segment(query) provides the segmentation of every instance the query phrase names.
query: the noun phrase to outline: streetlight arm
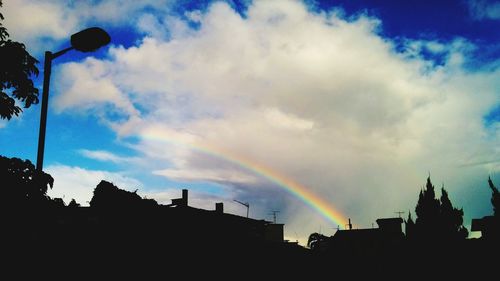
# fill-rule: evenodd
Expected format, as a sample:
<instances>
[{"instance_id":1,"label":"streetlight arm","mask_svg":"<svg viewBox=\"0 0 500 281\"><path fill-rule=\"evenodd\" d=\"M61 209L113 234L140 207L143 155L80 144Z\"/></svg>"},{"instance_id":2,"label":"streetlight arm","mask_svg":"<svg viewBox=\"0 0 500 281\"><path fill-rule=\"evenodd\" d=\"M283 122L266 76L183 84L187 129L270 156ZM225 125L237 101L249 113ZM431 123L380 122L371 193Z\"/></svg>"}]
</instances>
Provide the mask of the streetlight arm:
<instances>
[{"instance_id":1,"label":"streetlight arm","mask_svg":"<svg viewBox=\"0 0 500 281\"><path fill-rule=\"evenodd\" d=\"M67 52L75 48L72 46L62 50L55 53L51 53L51 58L52 60L60 56L65 54Z\"/></svg>"}]
</instances>

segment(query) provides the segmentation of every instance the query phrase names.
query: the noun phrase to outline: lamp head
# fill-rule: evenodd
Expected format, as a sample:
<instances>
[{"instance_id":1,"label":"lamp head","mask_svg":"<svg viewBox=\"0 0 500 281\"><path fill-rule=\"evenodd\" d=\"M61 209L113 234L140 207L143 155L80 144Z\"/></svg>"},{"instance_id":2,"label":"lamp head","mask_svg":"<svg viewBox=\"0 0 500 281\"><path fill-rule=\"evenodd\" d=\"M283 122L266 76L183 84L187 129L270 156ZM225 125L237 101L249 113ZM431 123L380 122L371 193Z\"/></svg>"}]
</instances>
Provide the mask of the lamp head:
<instances>
[{"instance_id":1,"label":"lamp head","mask_svg":"<svg viewBox=\"0 0 500 281\"><path fill-rule=\"evenodd\" d=\"M103 46L108 44L111 40L111 39L108 33L102 29L98 27L91 27L76 33L71 36L71 44L73 48L79 51L84 52L90 52L94 51Z\"/></svg>"}]
</instances>

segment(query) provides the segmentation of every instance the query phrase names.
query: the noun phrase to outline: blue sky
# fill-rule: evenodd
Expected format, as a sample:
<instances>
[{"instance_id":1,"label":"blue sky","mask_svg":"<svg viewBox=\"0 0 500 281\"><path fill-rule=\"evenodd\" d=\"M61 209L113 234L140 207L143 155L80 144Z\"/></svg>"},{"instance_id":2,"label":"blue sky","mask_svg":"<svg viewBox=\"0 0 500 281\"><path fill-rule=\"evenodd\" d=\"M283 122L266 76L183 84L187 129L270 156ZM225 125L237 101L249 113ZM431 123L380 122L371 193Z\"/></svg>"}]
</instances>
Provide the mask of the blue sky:
<instances>
[{"instance_id":1,"label":"blue sky","mask_svg":"<svg viewBox=\"0 0 500 281\"><path fill-rule=\"evenodd\" d=\"M241 165L227 160L221 151L264 166L307 187L348 217L359 227L369 227L377 218L395 216L397 211L413 211L420 190L429 172L436 187L444 185L455 205L464 208L466 225L475 217L491 214L490 195L486 180L489 175L500 185L499 169L500 73L500 1L224 1L93 1L21 0L3 2L4 23L13 39L24 42L31 53L40 60L39 69L43 69L44 50L56 51L68 46L70 35L90 26L98 26L108 31L112 39L111 44L92 54L69 52L53 62L44 168L55 177L55 186L50 195L86 204L100 179L108 179L121 187L165 203L179 195L181 187L190 189L193 206L213 209L215 202L225 202L226 212L245 215L245 211L234 199L251 203L251 217L272 220L270 210L280 210L277 220L286 224L285 233L288 238L303 241L307 235L320 229L329 236L335 227L297 198ZM40 105L25 109L21 116L8 122L0 120L0 154L35 161ZM42 73L35 81L41 90ZM210 154L199 148L214 148Z\"/></svg>"}]
</instances>

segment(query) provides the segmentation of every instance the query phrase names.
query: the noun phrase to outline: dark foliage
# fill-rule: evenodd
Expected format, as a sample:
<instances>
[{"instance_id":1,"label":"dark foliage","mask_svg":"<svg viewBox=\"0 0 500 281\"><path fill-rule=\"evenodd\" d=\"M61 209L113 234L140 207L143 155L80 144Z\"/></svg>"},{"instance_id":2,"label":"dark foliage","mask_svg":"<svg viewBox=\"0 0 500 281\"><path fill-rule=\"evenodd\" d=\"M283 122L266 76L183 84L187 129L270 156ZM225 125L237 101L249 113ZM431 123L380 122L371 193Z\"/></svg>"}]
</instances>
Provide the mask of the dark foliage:
<instances>
[{"instance_id":1,"label":"dark foliage","mask_svg":"<svg viewBox=\"0 0 500 281\"><path fill-rule=\"evenodd\" d=\"M33 164L28 160L22 160L18 158L9 158L0 156L0 181L1 179L3 189L2 204L12 206L23 206L29 204L39 204L37 203L48 201L49 199L46 193L49 187L52 188L54 180L50 175L44 172L41 173L37 172Z\"/></svg>"},{"instance_id":2,"label":"dark foliage","mask_svg":"<svg viewBox=\"0 0 500 281\"><path fill-rule=\"evenodd\" d=\"M22 103L26 109L33 105L39 102L38 96L39 92L30 77L39 75L39 71L36 65L38 61L28 53L24 44L10 40L7 30L0 21L0 112L0 118L10 120L13 115L18 116L22 110L15 102L15 98ZM3 20L3 15L0 13L0 20ZM0 8L2 3L0 0Z\"/></svg>"},{"instance_id":3,"label":"dark foliage","mask_svg":"<svg viewBox=\"0 0 500 281\"><path fill-rule=\"evenodd\" d=\"M408 217L406 221L405 222L405 229L406 237L409 239L413 239L413 233L415 233L415 223L411 215L411 214L410 210L408 213Z\"/></svg>"},{"instance_id":4,"label":"dark foliage","mask_svg":"<svg viewBox=\"0 0 500 281\"><path fill-rule=\"evenodd\" d=\"M456 240L463 239L467 238L468 234L468 230L463 226L463 216L464 214L463 209L454 208L449 198L446 190L442 187L442 194L440 200L441 204L440 215L441 224L440 230L443 236L442 239L449 239Z\"/></svg>"},{"instance_id":5,"label":"dark foliage","mask_svg":"<svg viewBox=\"0 0 500 281\"><path fill-rule=\"evenodd\" d=\"M434 231L438 228L439 222L440 204L439 200L435 198L435 191L429 176L427 180L426 187L420 191L418 202L416 206L415 211L417 216L416 221L416 227L419 236L432 236Z\"/></svg>"},{"instance_id":6,"label":"dark foliage","mask_svg":"<svg viewBox=\"0 0 500 281\"><path fill-rule=\"evenodd\" d=\"M75 199L72 199L68 205L68 207L73 208L81 207L82 206L78 203L77 203Z\"/></svg>"},{"instance_id":7,"label":"dark foliage","mask_svg":"<svg viewBox=\"0 0 500 281\"><path fill-rule=\"evenodd\" d=\"M323 245L326 241L328 237L322 234L316 232L309 235L307 245L311 250L317 250L321 249Z\"/></svg>"},{"instance_id":8,"label":"dark foliage","mask_svg":"<svg viewBox=\"0 0 500 281\"><path fill-rule=\"evenodd\" d=\"M493 183L490 177L488 179L488 183L492 191L491 203L492 203L495 217L500 217L500 193L497 188Z\"/></svg>"},{"instance_id":9,"label":"dark foliage","mask_svg":"<svg viewBox=\"0 0 500 281\"><path fill-rule=\"evenodd\" d=\"M104 210L132 210L140 208L154 207L158 205L156 201L152 199L143 199L135 192L130 192L119 188L113 184L109 182L102 180L97 186L94 191L94 194L90 202L90 206L97 209Z\"/></svg>"},{"instance_id":10,"label":"dark foliage","mask_svg":"<svg viewBox=\"0 0 500 281\"><path fill-rule=\"evenodd\" d=\"M429 176L425 189L422 190L419 195L419 199L415 209L417 216L415 224L412 231L409 235L418 240L425 241L431 241L435 242L440 241L453 241L466 239L468 235L468 231L463 225L463 210L454 208L444 187L441 190L441 195L440 199L436 199L434 188Z\"/></svg>"}]
</instances>

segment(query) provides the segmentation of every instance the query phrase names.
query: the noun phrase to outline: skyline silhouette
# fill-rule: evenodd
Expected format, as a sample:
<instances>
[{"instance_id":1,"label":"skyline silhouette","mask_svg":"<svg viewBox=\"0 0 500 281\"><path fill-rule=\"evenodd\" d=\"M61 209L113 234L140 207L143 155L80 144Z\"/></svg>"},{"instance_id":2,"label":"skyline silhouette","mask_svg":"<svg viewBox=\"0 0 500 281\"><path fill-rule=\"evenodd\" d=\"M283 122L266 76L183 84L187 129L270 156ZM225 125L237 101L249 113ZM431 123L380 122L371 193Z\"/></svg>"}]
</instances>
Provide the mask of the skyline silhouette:
<instances>
[{"instance_id":1,"label":"skyline silhouette","mask_svg":"<svg viewBox=\"0 0 500 281\"><path fill-rule=\"evenodd\" d=\"M88 206L83 206L73 198L68 205L60 198L53 198L47 195L47 191L53 187L54 179L51 175L44 172L40 174L29 160L0 156L0 177L6 188L3 198L3 203L5 210L13 209L48 208L55 206L59 208L65 207L70 210L90 208L104 214L112 214L112 218L123 216L127 217L131 213L139 213L148 212L161 206L169 208L181 208L188 207L188 189L183 189L181 198L170 199L171 204L159 204L156 200L141 196L137 194L138 188L133 192L121 189L110 182L103 180L94 188L92 199L88 202ZM397 212L400 217L376 219L378 229L372 225L372 230L380 230L390 240L399 240L403 238L400 234L411 240L459 241L467 239L477 239L468 236L469 230L463 226L464 208L458 209L454 208L446 190L442 186L440 198L438 198L429 174L425 188L420 191L419 199L415 207L416 219L412 219L412 212L408 212L408 217L404 221L401 217L401 212ZM476 219L476 226L473 225L470 231L491 232L495 234L489 234L482 238L497 240L496 233L499 226L499 191L489 176L487 182L492 192L490 201L492 206L492 214L481 219ZM328 237L320 233L311 233L306 246L314 250ZM369 228L354 228L350 217L345 229L336 229L340 236L352 230L370 230ZM276 223L276 214L280 211L273 211L273 221L251 218L246 214L247 221L259 221L265 224L285 225ZM218 214L224 214L224 203L216 202L214 212ZM277 242L284 242L283 229L278 237ZM492 219L492 224L480 222L480 221ZM243 204L249 209L248 203L244 203L234 200L239 203ZM404 222L405 231L401 226ZM261 234L262 239L267 235Z\"/></svg>"},{"instance_id":2,"label":"skyline silhouette","mask_svg":"<svg viewBox=\"0 0 500 281\"><path fill-rule=\"evenodd\" d=\"M73 203L66 206L61 198L51 198L45 195L52 178L47 174L47 183L32 176L36 171L34 165L27 161L2 157L0 161L0 176L5 186L2 203L2 218L4 229L4 247L8 265L16 263L17 257L21 258L25 267L47 268L54 262L73 275L83 270L98 270L102 274L112 274L119 276L146 271L152 276L160 276L164 266L170 268L203 270L202 276L228 278L216 269L232 273L247 270L247 277L265 274L278 274L283 277L321 277L332 270L328 266L334 265L341 271L339 276L355 278L366 277L376 274L382 274L389 278L401 278L401 274L412 271L414 276L425 276L430 275L451 278L467 276L468 272L456 269L465 266L476 277L492 277L496 272L494 265L496 260L490 256L500 250L500 217L496 214L480 220L478 229L485 233L484 237L470 239L453 233L459 229L450 230L446 226L455 219L447 215L448 205L444 189L440 200L439 215L427 217L435 211L433 204L435 197L433 186L429 177L416 208L418 216L415 223L398 217L377 219L378 228L357 229L352 227L350 220L348 229L338 231L330 237L315 233L310 234L307 248L284 239L283 224L225 213L223 203L215 203L215 209L205 210L189 206L188 190L182 189L182 197L172 199L169 205L158 204L154 199L141 198L136 192L123 190L111 183L103 180L95 187L90 206L86 207ZM497 203L498 190L489 178L488 182L492 190L492 205ZM55 255L49 261L42 256L62 252L73 253L68 257ZM199 276L199 272L191 272L192 276ZM475 256L472 262L467 256ZM420 265L415 271L415 265Z\"/></svg>"}]
</instances>

